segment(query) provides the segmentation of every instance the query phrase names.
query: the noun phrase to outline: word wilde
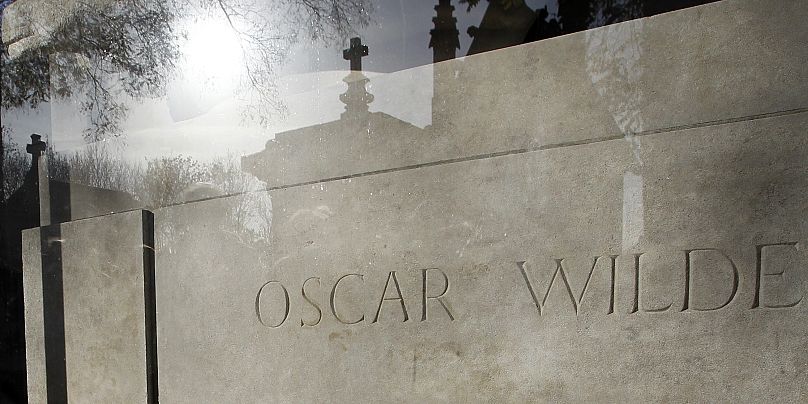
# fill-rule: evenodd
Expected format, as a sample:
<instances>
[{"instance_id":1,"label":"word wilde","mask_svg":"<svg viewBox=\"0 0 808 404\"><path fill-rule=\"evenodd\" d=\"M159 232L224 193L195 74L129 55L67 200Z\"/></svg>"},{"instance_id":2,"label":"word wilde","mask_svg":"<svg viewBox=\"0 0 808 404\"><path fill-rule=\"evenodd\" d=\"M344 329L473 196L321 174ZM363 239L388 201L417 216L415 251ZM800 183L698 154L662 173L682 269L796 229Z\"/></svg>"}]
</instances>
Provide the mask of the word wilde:
<instances>
[{"instance_id":1,"label":"word wilde","mask_svg":"<svg viewBox=\"0 0 808 404\"><path fill-rule=\"evenodd\" d=\"M633 261L633 291L632 307L629 314L641 312L656 313L670 310L707 312L723 309L736 301L741 281L741 272L733 259L723 251L713 248L696 248L681 251L683 267L682 271L683 281L681 287L681 306L675 308L673 302L661 307L647 308L642 305L642 295L646 286L641 280L641 273L644 268L643 259L644 253L631 254ZM517 261L516 264L521 274L530 297L540 316L546 311L548 298L554 287L562 289L562 295L568 296L575 314L579 314L580 308L599 262L606 259L608 263L608 314L614 313L615 309L617 261L618 255L595 256L585 282L581 288L577 288L570 282L569 269L565 268L564 258L555 258L555 269L542 295L538 293L540 285L529 276L530 268L528 261ZM765 267L766 259L782 253L781 249L794 249L798 246L796 242L757 245L754 277L752 281L753 297L749 309L766 308L787 308L794 307L802 301L802 296L792 297L788 300L775 303L763 301L762 296L768 290L763 287L768 278L778 278L782 281L787 269L781 268L772 270ZM694 258L701 255L725 262L723 271L729 271L724 296L718 297L718 301L709 306L694 307L693 296L697 291L692 278L697 271L709 271L716 272L716 268L700 267L694 264ZM711 287L718 286L712 283Z\"/></svg>"}]
</instances>

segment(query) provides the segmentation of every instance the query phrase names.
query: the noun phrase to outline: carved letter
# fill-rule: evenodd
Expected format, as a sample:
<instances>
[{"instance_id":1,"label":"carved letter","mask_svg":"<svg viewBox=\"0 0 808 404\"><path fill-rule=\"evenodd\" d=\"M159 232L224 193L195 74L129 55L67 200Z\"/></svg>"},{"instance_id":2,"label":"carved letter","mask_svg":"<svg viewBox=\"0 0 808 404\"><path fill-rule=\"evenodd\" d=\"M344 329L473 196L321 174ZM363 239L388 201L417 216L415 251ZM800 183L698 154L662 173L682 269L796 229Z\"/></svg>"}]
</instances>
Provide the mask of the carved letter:
<instances>
[{"instance_id":1,"label":"carved letter","mask_svg":"<svg viewBox=\"0 0 808 404\"><path fill-rule=\"evenodd\" d=\"M796 248L797 242L792 242L788 243L779 243L759 245L756 246L757 257L756 264L756 281L755 292L752 309L759 308L760 306L760 297L761 285L763 280L763 276L783 276L785 270L774 273L763 273L762 266L763 253L766 247L781 246L790 246ZM802 299L802 296L794 302L785 304L767 305L761 306L764 308L788 308L793 307L800 303Z\"/></svg>"},{"instance_id":2,"label":"carved letter","mask_svg":"<svg viewBox=\"0 0 808 404\"><path fill-rule=\"evenodd\" d=\"M348 325L355 324L360 322L364 320L364 314L357 320L352 322L343 320L337 313L337 310L335 306L335 297L337 288L341 281L346 278L350 276L356 276L363 280L363 275L359 274L346 274L339 278L335 283L331 291L330 296L330 307L331 311L334 316L340 323Z\"/></svg>"},{"instance_id":3,"label":"carved letter","mask_svg":"<svg viewBox=\"0 0 808 404\"><path fill-rule=\"evenodd\" d=\"M421 321L425 321L427 318L427 305L428 299L433 299L437 300L447 313L451 321L454 321L454 317L446 303L444 302L443 297L449 290L449 280L446 274L438 268L429 268L425 269L422 269L422 311L422 317ZM445 285L442 292L436 296L429 296L427 290L428 286L428 277L427 275L429 270L436 270L442 275Z\"/></svg>"},{"instance_id":4,"label":"carved letter","mask_svg":"<svg viewBox=\"0 0 808 404\"><path fill-rule=\"evenodd\" d=\"M610 299L609 310L607 314L612 314L614 311L615 299L616 265L616 260L619 255L610 255L611 264L610 283L611 283L610 288Z\"/></svg>"},{"instance_id":5,"label":"carved letter","mask_svg":"<svg viewBox=\"0 0 808 404\"><path fill-rule=\"evenodd\" d=\"M320 278L316 277L310 277L304 281L301 288L301 292L304 299L317 310L318 316L317 320L312 324L305 323L303 319L301 319L301 326L308 326L312 327L318 325L322 318L322 311L318 304L309 298L306 293L305 287L307 282L311 280L316 280L318 283L318 287L320 284Z\"/></svg>"},{"instance_id":6,"label":"carved letter","mask_svg":"<svg viewBox=\"0 0 808 404\"><path fill-rule=\"evenodd\" d=\"M556 263L556 270L540 303L526 272L525 261L516 262L520 270L539 313L541 315L548 297L557 275L561 274L561 279L565 286L567 292L573 305L576 315L578 314L580 305L590 282L594 270L600 257L594 257L592 266L589 272L588 276L578 298L573 294L572 289L569 283L565 272L563 268L563 259L555 259ZM614 284L615 262L617 256L611 256L612 264L611 274L612 278L611 283L611 296L609 313L613 313L614 297Z\"/></svg>"},{"instance_id":7,"label":"carved letter","mask_svg":"<svg viewBox=\"0 0 808 404\"><path fill-rule=\"evenodd\" d=\"M692 267L691 262L691 253L698 251L714 251L722 255L730 263L733 273L733 288L731 294L724 303L717 307L704 309L694 308L692 309L696 311L711 311L718 310L725 307L732 302L737 292L739 284L739 275L737 267L730 257L718 249L708 248L704 249L699 249L685 250L685 259L686 257L685 269L684 304L683 302L682 312L689 310L690 302L691 288L690 283Z\"/></svg>"},{"instance_id":8,"label":"carved letter","mask_svg":"<svg viewBox=\"0 0 808 404\"><path fill-rule=\"evenodd\" d=\"M380 311L384 302L388 300L399 300L404 316L404 322L408 321L408 314L406 309L404 300L396 275L396 271L390 271L383 291L381 297L377 311L374 319L371 323L375 323L379 320ZM391 279L392 279L397 293L398 297L386 298L386 292L389 285Z\"/></svg>"},{"instance_id":9,"label":"carved letter","mask_svg":"<svg viewBox=\"0 0 808 404\"><path fill-rule=\"evenodd\" d=\"M256 296L255 305L255 309L257 317L260 323L265 326L271 328L276 328L281 326L285 322L289 315L290 307L289 295L287 290L280 282L276 281L268 281L260 287L258 292ZM284 316L282 320L276 325L269 325L264 322L261 315L260 304L261 295L263 290L269 285L274 283L277 284L282 288L284 294L285 304Z\"/></svg>"},{"instance_id":10,"label":"carved letter","mask_svg":"<svg viewBox=\"0 0 808 404\"><path fill-rule=\"evenodd\" d=\"M670 303L666 306L662 308L652 309L640 309L640 257L645 253L640 253L638 254L634 254L634 273L635 277L634 304L633 308L630 314L636 313L641 310L644 312L663 312L668 310L672 305L672 303Z\"/></svg>"}]
</instances>

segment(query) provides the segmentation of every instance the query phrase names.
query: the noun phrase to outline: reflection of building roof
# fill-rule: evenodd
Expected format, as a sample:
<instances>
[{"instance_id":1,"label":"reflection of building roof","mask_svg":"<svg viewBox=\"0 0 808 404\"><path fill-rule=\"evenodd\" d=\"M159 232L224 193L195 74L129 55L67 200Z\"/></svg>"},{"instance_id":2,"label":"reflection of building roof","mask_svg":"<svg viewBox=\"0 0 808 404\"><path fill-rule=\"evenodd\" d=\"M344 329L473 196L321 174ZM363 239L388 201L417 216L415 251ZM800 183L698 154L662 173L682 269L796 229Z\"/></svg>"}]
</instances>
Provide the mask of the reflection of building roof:
<instances>
[{"instance_id":1,"label":"reflection of building roof","mask_svg":"<svg viewBox=\"0 0 808 404\"><path fill-rule=\"evenodd\" d=\"M413 164L417 161L418 146L430 143L429 132L382 112L368 112L361 116L344 117L339 120L279 133L274 140L269 141L263 151L242 158L242 169L267 183L268 187L282 186L336 178Z\"/></svg>"},{"instance_id":2,"label":"reflection of building roof","mask_svg":"<svg viewBox=\"0 0 808 404\"><path fill-rule=\"evenodd\" d=\"M264 151L242 158L242 170L255 176L269 187L277 187L331 179L347 178L354 175L393 168L414 163L417 159L417 146L426 144L423 130L409 123L382 112L369 112L369 105L375 97L367 91L366 86L370 81L361 71L361 58L369 54L367 47L361 44L360 38L351 38L351 48L344 50L344 58L351 61L351 71L343 80L347 85L347 90L339 97L346 107L339 120L279 133L274 140L268 142Z\"/></svg>"}]
</instances>

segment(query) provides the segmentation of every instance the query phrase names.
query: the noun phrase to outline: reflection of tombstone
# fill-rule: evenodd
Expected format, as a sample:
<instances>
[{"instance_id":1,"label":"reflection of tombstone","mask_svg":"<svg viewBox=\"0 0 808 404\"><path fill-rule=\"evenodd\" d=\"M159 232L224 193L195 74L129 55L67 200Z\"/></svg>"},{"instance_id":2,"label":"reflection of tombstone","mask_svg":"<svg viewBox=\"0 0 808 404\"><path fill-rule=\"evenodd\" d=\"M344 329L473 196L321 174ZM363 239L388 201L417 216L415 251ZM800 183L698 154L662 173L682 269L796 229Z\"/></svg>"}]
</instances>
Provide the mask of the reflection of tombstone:
<instances>
[{"instance_id":1,"label":"reflection of tombstone","mask_svg":"<svg viewBox=\"0 0 808 404\"><path fill-rule=\"evenodd\" d=\"M361 58L369 54L367 46L362 45L360 38L352 38L350 48L343 50L343 57L350 62L351 71L343 80L348 86L347 91L339 96L346 107L339 120L279 133L274 140L268 142L264 151L244 157L242 163L243 169L266 183L270 187L319 179L334 172L334 167L340 167L341 174L348 176L391 166L400 166L416 160L416 145L429 141L428 132L383 112L370 112L368 104L373 101L373 95L367 92L366 85L371 81L361 73Z\"/></svg>"},{"instance_id":2,"label":"reflection of tombstone","mask_svg":"<svg viewBox=\"0 0 808 404\"><path fill-rule=\"evenodd\" d=\"M39 207L39 220L36 225L43 225L66 222L72 220L97 216L133 209L139 205L132 195L122 191L102 188L71 182L69 171L66 178L58 180L49 177L49 173L46 152L46 143L42 141L39 135L33 134L31 144L27 146L27 151L32 154L32 166L21 189L25 188L26 202Z\"/></svg>"},{"instance_id":3,"label":"reflection of tombstone","mask_svg":"<svg viewBox=\"0 0 808 404\"><path fill-rule=\"evenodd\" d=\"M357 37L350 39L350 48L343 50L343 58L350 61L350 71L362 71L362 66L361 61L362 57L369 55L369 50L367 46L361 44L361 39Z\"/></svg>"},{"instance_id":4,"label":"reflection of tombstone","mask_svg":"<svg viewBox=\"0 0 808 404\"><path fill-rule=\"evenodd\" d=\"M0 301L3 305L0 309L0 340L0 372L3 378L14 380L13 384L21 387L12 393L24 397L26 375L25 370L25 362L23 318L22 267L20 233L22 229L39 226L39 182L38 169L45 143L40 140L40 135L32 135L32 144L27 147L28 152L33 154L32 165L21 187L12 193L6 201L0 201L0 264Z\"/></svg>"},{"instance_id":5,"label":"reflection of tombstone","mask_svg":"<svg viewBox=\"0 0 808 404\"><path fill-rule=\"evenodd\" d=\"M25 148L32 156L31 166L25 177L22 185L9 196L8 200L3 203L3 210L8 214L7 221L3 220L5 231L15 226L18 230L24 228L36 227L40 224L39 215L40 185L42 178L47 178L46 170L42 168L46 143L41 141L41 136L36 134L31 135L32 143ZM4 225L11 224L9 227Z\"/></svg>"},{"instance_id":6,"label":"reflection of tombstone","mask_svg":"<svg viewBox=\"0 0 808 404\"><path fill-rule=\"evenodd\" d=\"M345 110L341 115L341 119L356 119L367 118L369 108L368 104L374 100L373 95L367 92L366 87L370 80L358 71L353 71L342 80L348 85L348 90L344 93L340 95L340 99L345 105Z\"/></svg>"},{"instance_id":7,"label":"reflection of tombstone","mask_svg":"<svg viewBox=\"0 0 808 404\"><path fill-rule=\"evenodd\" d=\"M0 309L0 342L0 373L4 379L15 380L14 385L21 387L14 394L24 397L26 380L24 329L21 231L25 229L67 222L75 218L83 218L133 208L136 202L131 196L123 192L52 180L48 176L46 156L47 145L38 134L33 134L31 143L25 148L31 155L31 165L20 188L13 192L6 201L0 202L0 219L2 223L0 230L0 301L3 305Z\"/></svg>"},{"instance_id":8,"label":"reflection of tombstone","mask_svg":"<svg viewBox=\"0 0 808 404\"><path fill-rule=\"evenodd\" d=\"M48 179L47 164L45 158L46 144L41 140L41 135L31 134L32 143L26 146L26 151L32 155L31 167L24 186L28 186L31 191L31 195L36 195L39 208L40 218L39 225L46 225L51 223L50 188Z\"/></svg>"},{"instance_id":9,"label":"reflection of tombstone","mask_svg":"<svg viewBox=\"0 0 808 404\"><path fill-rule=\"evenodd\" d=\"M340 99L345 105L345 110L340 117L343 119L356 119L367 118L368 106L374 99L373 95L367 92L366 85L370 80L361 73L362 69L361 58L370 54L367 46L361 44L361 39L357 37L350 40L350 48L343 50L343 58L350 61L350 67L351 73L342 80L348 84L348 90L344 93L340 95Z\"/></svg>"}]
</instances>

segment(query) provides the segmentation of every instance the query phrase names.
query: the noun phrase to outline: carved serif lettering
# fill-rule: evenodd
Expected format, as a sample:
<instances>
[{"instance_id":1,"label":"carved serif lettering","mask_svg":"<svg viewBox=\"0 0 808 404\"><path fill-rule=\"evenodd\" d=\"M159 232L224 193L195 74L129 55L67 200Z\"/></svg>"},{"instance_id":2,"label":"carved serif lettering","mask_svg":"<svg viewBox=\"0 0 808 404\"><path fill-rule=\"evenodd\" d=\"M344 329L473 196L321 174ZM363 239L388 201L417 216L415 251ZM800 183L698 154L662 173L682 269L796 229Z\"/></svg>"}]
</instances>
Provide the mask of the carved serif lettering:
<instances>
[{"instance_id":1,"label":"carved serif lettering","mask_svg":"<svg viewBox=\"0 0 808 404\"><path fill-rule=\"evenodd\" d=\"M732 307L757 310L777 310L797 307L803 300L806 264L798 242L778 242L753 246L755 259L738 260L724 250L710 247L691 248L668 254L677 258L660 266L670 271L664 282L647 277L661 264L647 257L655 255L641 252L618 255L608 254L596 255L584 266L572 265L570 257L552 258L551 275L542 279L539 265L527 260L514 261L525 295L536 309L539 318L548 314L548 300L555 289L553 314L615 314L640 315L650 313L716 313ZM459 318L451 304L453 284L448 272L441 268L433 267L414 270L385 270L382 284L380 274L366 280L366 274L348 273L338 276L329 288L320 276L307 277L299 286L300 296L293 300L286 285L278 280L267 281L258 288L255 298L255 315L260 326L277 329L286 323L294 306L295 313L300 313L300 328L318 327L330 315L337 323L347 326L385 322L391 324L409 322L412 311L420 303L420 321L438 324L452 323ZM651 303L661 282L667 292L662 303ZM468 315L478 315L474 307L463 307ZM420 283L420 296L412 290ZM589 309L595 303L604 309ZM618 307L618 302L628 303L625 308ZM464 299L483 303L485 299ZM366 313L373 313L372 317L366 322ZM513 285L500 285L510 291ZM491 299L499 294L493 293L485 297ZM582 306L584 301L588 302L585 310ZM597 291L590 293L594 285Z\"/></svg>"}]
</instances>

